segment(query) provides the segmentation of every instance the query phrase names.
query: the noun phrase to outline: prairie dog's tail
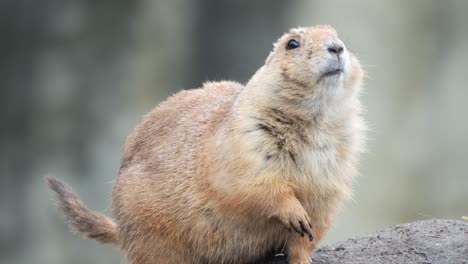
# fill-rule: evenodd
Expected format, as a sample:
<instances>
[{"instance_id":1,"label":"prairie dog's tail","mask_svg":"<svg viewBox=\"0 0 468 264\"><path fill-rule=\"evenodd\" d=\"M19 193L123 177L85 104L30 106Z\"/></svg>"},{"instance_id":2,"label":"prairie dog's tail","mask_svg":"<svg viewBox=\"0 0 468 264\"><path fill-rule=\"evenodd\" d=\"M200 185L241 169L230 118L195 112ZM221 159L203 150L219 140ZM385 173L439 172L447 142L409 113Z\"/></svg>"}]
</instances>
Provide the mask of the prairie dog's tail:
<instances>
[{"instance_id":1,"label":"prairie dog's tail","mask_svg":"<svg viewBox=\"0 0 468 264\"><path fill-rule=\"evenodd\" d=\"M62 209L69 221L70 227L80 233L84 234L85 238L94 239L101 243L117 244L117 235L116 226L112 219L94 211L88 209L80 199L67 184L53 177L47 177L46 180L49 187L57 194L58 200L58 206Z\"/></svg>"}]
</instances>

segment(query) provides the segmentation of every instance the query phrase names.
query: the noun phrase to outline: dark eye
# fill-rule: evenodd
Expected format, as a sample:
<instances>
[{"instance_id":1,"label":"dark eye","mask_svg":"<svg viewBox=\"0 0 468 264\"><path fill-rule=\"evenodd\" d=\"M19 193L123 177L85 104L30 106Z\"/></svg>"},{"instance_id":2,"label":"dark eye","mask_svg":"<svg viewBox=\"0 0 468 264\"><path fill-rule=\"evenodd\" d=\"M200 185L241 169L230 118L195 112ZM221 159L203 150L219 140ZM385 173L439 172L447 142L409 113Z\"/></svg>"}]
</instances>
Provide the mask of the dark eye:
<instances>
[{"instance_id":1,"label":"dark eye","mask_svg":"<svg viewBox=\"0 0 468 264\"><path fill-rule=\"evenodd\" d=\"M289 40L286 46L286 50L289 50L297 48L300 46L299 42L293 39L292 39L290 40Z\"/></svg>"}]
</instances>

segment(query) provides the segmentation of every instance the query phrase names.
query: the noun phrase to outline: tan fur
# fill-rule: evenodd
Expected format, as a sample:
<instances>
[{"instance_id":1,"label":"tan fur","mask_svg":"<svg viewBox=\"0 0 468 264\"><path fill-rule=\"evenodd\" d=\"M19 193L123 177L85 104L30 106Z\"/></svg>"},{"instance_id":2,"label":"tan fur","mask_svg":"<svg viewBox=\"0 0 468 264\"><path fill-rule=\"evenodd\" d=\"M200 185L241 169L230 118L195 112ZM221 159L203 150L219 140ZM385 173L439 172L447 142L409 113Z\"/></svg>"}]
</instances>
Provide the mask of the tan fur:
<instances>
[{"instance_id":1,"label":"tan fur","mask_svg":"<svg viewBox=\"0 0 468 264\"><path fill-rule=\"evenodd\" d=\"M89 210L67 184L53 177L47 177L46 180L49 187L58 195L58 205L65 213L69 221L71 228L77 232L83 233L86 238L94 239L101 243L106 243L117 244L117 235L115 223L109 218L96 212Z\"/></svg>"},{"instance_id":2,"label":"tan fur","mask_svg":"<svg viewBox=\"0 0 468 264\"><path fill-rule=\"evenodd\" d=\"M345 49L339 60L327 47L332 44L343 45L337 37L334 29L328 26L292 29L280 38L265 63L245 86L232 82L205 83L201 89L180 92L161 104L148 114L128 138L125 146L120 172L113 194L113 211L119 245L128 255L131 264L214 263L246 263L257 260L273 250L279 250L285 245L292 264L309 263L311 253L332 223L333 217L343 198L351 194L351 186L363 144L364 124L360 116L360 104L358 100L362 71L356 58ZM286 50L286 44L292 38L300 42L300 48ZM335 75L329 74L330 69L337 65L343 66L343 71Z\"/></svg>"}]
</instances>

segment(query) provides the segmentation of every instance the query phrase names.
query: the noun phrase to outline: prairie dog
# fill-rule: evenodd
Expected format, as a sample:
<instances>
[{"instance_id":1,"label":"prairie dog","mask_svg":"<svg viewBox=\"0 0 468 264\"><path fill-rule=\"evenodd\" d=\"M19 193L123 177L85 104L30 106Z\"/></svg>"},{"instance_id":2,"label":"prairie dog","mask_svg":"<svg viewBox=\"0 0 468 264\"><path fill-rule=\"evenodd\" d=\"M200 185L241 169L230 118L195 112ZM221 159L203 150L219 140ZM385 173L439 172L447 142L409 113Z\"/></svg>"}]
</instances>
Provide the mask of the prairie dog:
<instances>
[{"instance_id":1,"label":"prairie dog","mask_svg":"<svg viewBox=\"0 0 468 264\"><path fill-rule=\"evenodd\" d=\"M87 209L67 185L54 178L48 178L49 185L58 194L59 202L75 229L100 242L114 244L126 252L130 264L217 263L249 263L260 259L273 250L284 248L292 264L310 263L311 253L330 226L336 211L345 197L351 195L351 187L359 156L363 149L365 126L360 114L361 106L358 98L363 73L356 57L349 52L332 27L327 25L292 29L278 40L266 61L245 86L235 82L207 82L202 88L179 92L152 110L134 130L125 143L119 174L113 193L113 219Z\"/></svg>"}]
</instances>

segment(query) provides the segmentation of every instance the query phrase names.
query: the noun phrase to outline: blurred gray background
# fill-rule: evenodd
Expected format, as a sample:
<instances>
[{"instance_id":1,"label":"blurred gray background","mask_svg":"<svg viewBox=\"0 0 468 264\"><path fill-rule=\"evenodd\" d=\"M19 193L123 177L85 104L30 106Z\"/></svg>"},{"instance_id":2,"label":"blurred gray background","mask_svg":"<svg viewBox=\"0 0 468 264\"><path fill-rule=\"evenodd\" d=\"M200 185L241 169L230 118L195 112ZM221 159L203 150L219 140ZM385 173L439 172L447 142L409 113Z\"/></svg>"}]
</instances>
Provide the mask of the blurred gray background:
<instances>
[{"instance_id":1,"label":"blurred gray background","mask_svg":"<svg viewBox=\"0 0 468 264\"><path fill-rule=\"evenodd\" d=\"M275 40L289 28L301 25L330 24L336 28L348 47L358 55L367 72L366 90L362 98L368 110L365 114L370 126L368 154L364 155L354 200L347 202L324 244L400 223L429 218L459 219L468 213L468 66L468 1L401 0L397 1L308 1L304 0L286 1L259 0L254 1L178 0L169 1L111 0L1 0L0 5L0 110L0 262L7 264L40 263L125 263L120 253L112 247L102 246L69 233L63 219L53 206L53 197L43 182L43 175L51 174L69 182L91 208L110 214L111 192L119 165L121 147L127 135L145 113L168 96L180 90L201 86L202 81L228 79L245 82L263 63Z\"/></svg>"}]
</instances>

